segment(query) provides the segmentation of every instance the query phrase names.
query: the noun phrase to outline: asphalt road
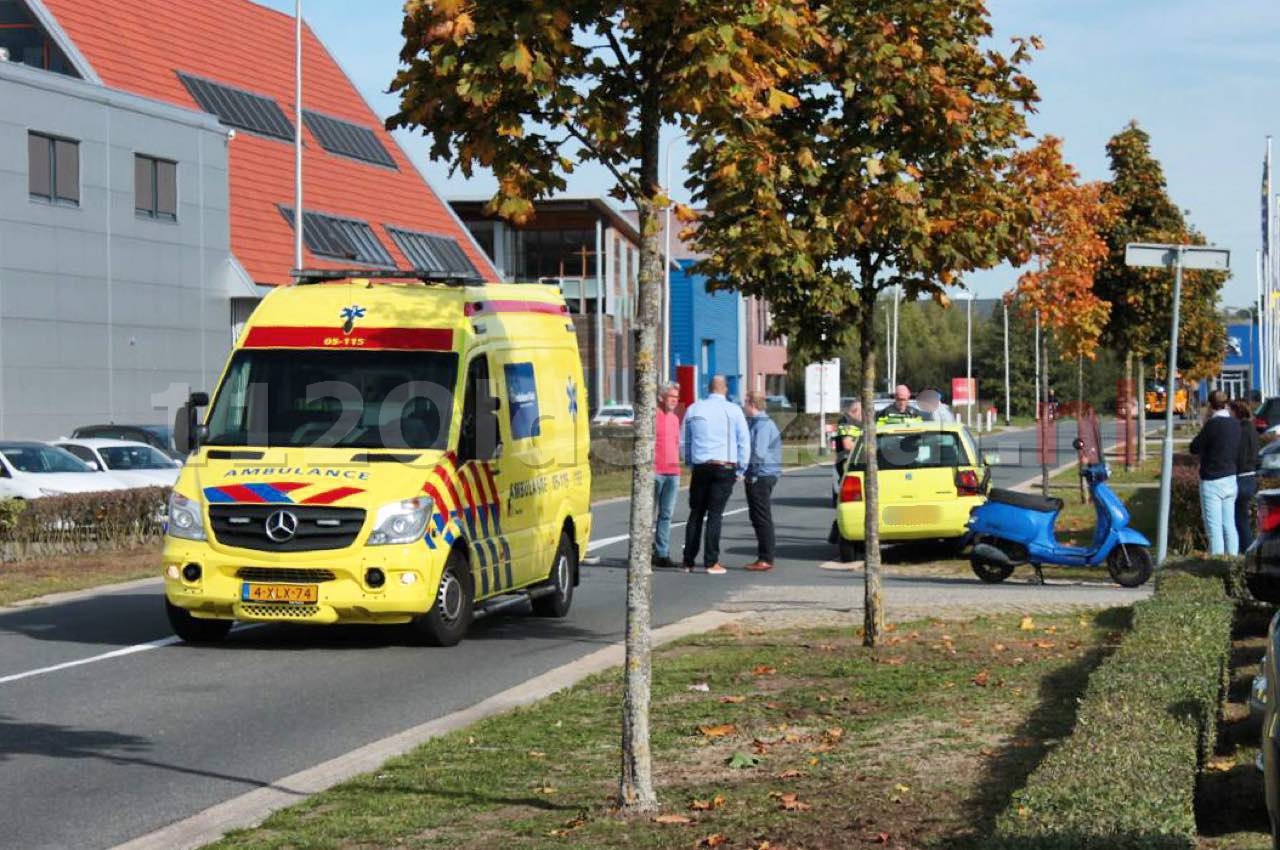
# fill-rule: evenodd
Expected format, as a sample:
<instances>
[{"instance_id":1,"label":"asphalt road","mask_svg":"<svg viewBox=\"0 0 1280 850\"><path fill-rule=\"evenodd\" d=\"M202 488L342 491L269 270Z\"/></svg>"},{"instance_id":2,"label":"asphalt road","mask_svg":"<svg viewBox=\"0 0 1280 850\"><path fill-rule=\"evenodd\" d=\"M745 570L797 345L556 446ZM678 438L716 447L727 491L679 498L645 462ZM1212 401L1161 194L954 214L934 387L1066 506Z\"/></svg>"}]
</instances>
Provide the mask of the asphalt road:
<instances>
[{"instance_id":1,"label":"asphalt road","mask_svg":"<svg viewBox=\"0 0 1280 850\"><path fill-rule=\"evenodd\" d=\"M238 630L219 648L195 648L171 643L158 584L58 604L0 612L0 848L108 848L386 736L465 707L623 638L627 503L613 502L596 508L593 553L600 563L585 567L569 619L544 621L513 612L481 621L462 645L445 651L404 646L395 629L268 626ZM763 576L734 569L754 559L754 542L740 489L727 509L723 562L732 569L726 577L659 572L654 579L654 622L660 626L717 606L859 608L863 589L859 574L818 569L835 554L824 539L831 520L829 470L813 468L787 474L776 490L775 509L779 534L777 567ZM1062 584L1038 588L1019 581L990 587L969 579L907 577L886 581L887 607L939 609L958 605L1035 610L1078 604L1125 604L1144 594L1116 588ZM1028 465L999 467L995 483L1006 487L1035 475L1032 431L991 438L1006 464L1021 456ZM1072 427L1061 432L1062 462L1069 460Z\"/></svg>"}]
</instances>

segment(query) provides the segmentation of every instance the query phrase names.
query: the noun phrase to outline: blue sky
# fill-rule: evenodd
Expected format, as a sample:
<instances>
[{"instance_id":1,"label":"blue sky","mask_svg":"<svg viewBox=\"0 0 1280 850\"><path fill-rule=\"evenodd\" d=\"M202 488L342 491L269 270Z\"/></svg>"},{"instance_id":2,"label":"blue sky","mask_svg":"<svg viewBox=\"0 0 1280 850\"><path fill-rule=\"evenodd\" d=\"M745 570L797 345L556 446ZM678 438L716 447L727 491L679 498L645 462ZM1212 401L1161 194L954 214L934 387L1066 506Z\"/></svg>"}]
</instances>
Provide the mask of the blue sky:
<instances>
[{"instance_id":1,"label":"blue sky","mask_svg":"<svg viewBox=\"0 0 1280 850\"><path fill-rule=\"evenodd\" d=\"M1165 168L1170 194L1214 244L1231 249L1234 277L1223 292L1226 305L1243 307L1253 301L1255 289L1255 251L1259 248L1261 164L1268 132L1280 135L1280 92L1280 8L1271 0L1070 0L988 0L999 40L1015 35L1041 35L1046 45L1029 69L1043 96L1032 125L1035 132L1063 137L1067 156L1088 180L1107 178L1106 140L1134 118L1151 134L1154 152ZM402 6L391 0L355 4L345 0L304 0L304 16L381 116L396 110L396 100L385 91L398 66ZM437 190L446 196L488 196L495 186L490 178L447 177L447 164L429 162L425 139L402 131L398 138ZM582 169L570 179L570 193L604 196L610 185L603 170ZM1012 286L1016 271L1000 270L976 276L972 282L979 296L992 296ZM269 6L292 13L293 0L262 0ZM672 166L678 170L684 150L677 139ZM673 196L683 200L688 193L677 186Z\"/></svg>"}]
</instances>

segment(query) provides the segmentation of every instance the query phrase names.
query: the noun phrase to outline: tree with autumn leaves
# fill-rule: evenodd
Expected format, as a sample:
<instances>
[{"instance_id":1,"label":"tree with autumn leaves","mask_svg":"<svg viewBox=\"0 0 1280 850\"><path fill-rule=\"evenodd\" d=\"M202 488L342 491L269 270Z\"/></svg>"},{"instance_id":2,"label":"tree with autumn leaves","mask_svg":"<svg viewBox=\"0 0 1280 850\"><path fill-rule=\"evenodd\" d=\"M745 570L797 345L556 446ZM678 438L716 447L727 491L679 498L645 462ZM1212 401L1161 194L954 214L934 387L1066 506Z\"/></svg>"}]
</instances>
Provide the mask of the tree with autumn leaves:
<instances>
[{"instance_id":1,"label":"tree with autumn leaves","mask_svg":"<svg viewBox=\"0 0 1280 850\"><path fill-rule=\"evenodd\" d=\"M401 105L387 126L420 129L431 141L431 154L471 177L477 168L491 169L499 184L489 210L519 224L532 218L534 200L565 189L567 175L583 162L599 163L613 177L612 195L637 207L641 237L636 325L634 454L628 565L624 712L620 806L640 810L655 808L649 741L651 552L653 535L653 475L655 406L663 260L659 248L660 213L670 201L659 179L660 133L664 126L690 127L695 120L705 133L732 137L742 124L769 121L795 100L782 86L813 70L808 59L821 36L811 5L801 0L493 0L411 0L405 5L403 68L392 83Z\"/></svg>"},{"instance_id":2,"label":"tree with autumn leaves","mask_svg":"<svg viewBox=\"0 0 1280 850\"><path fill-rule=\"evenodd\" d=\"M691 236L696 248L709 256L700 266L713 284L769 299L776 329L787 334L792 348L823 355L858 337L862 374L866 526L864 643L875 646L882 632L874 387L876 371L875 306L885 288L902 286L909 301L925 295L944 303L964 273L1027 256L1030 210L1011 177L1019 144L1027 137L1026 116L1037 99L1034 85L1023 71L1035 43L1017 39L1007 54L990 45L991 26L982 0L853 0L825 5L819 16L823 38L812 41L808 54L811 71L782 81L789 109L736 122L733 132L697 116L692 123L691 187L706 213Z\"/></svg>"}]
</instances>

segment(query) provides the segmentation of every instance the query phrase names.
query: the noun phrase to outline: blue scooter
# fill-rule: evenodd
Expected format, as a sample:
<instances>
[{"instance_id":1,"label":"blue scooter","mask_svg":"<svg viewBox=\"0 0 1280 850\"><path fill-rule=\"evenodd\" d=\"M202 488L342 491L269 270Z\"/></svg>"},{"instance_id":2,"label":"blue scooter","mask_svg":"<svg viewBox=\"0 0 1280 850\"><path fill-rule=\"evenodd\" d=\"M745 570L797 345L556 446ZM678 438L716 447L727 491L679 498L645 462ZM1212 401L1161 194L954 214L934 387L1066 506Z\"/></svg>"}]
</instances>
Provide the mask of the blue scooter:
<instances>
[{"instance_id":1,"label":"blue scooter","mask_svg":"<svg viewBox=\"0 0 1280 850\"><path fill-rule=\"evenodd\" d=\"M968 536L972 543L971 564L974 573L985 583L998 583L1004 580L1021 564L1032 564L1039 582L1043 583L1042 566L1046 564L1070 566L1098 566L1105 563L1112 580L1125 587L1138 587L1150 579L1153 568L1149 539L1128 525L1130 516L1124 503L1106 484L1109 474L1105 463L1084 466L1081 474L1089 486L1097 516L1096 530L1089 547L1065 546L1055 538L1054 525L1063 505L1062 500L1008 490L991 489L986 502L972 511L968 526Z\"/></svg>"}]
</instances>

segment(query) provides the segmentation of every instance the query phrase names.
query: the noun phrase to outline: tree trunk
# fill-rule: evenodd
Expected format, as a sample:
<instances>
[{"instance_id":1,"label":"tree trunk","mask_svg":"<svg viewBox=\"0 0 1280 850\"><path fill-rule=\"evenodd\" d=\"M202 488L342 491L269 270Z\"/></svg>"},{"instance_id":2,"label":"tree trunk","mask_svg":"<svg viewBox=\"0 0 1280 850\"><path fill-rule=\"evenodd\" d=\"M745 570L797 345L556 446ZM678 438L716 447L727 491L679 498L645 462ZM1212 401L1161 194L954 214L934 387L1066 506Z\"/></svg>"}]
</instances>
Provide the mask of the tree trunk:
<instances>
[{"instance_id":1,"label":"tree trunk","mask_svg":"<svg viewBox=\"0 0 1280 850\"><path fill-rule=\"evenodd\" d=\"M864 490L865 516L864 646L876 647L884 630L884 618L880 569L881 559L879 538L878 479L876 441L875 380L875 316L876 296L871 268L863 263L862 278L860 353L862 370L863 452L865 463Z\"/></svg>"},{"instance_id":2,"label":"tree trunk","mask_svg":"<svg viewBox=\"0 0 1280 850\"><path fill-rule=\"evenodd\" d=\"M641 236L634 366L634 447L627 575L623 718L622 729L622 766L618 799L619 808L640 813L655 810L658 804L653 784L649 721L651 696L651 558L654 530L654 462L658 332L661 320L661 293L664 259L659 250L660 218L654 200L659 191L658 170L660 117L655 99L641 107L640 133L642 140L641 173L645 196L637 200Z\"/></svg>"},{"instance_id":3,"label":"tree trunk","mask_svg":"<svg viewBox=\"0 0 1280 850\"><path fill-rule=\"evenodd\" d=\"M1145 385L1145 362L1140 357L1137 361L1137 381L1136 385L1138 394L1141 400L1137 413L1137 425L1138 460L1139 464L1145 462L1148 456L1146 434ZM1169 384L1166 380L1166 404L1172 404L1172 396L1169 390Z\"/></svg>"},{"instance_id":4,"label":"tree trunk","mask_svg":"<svg viewBox=\"0 0 1280 850\"><path fill-rule=\"evenodd\" d=\"M1078 354L1077 371L1077 437L1083 437L1082 431L1086 410L1085 403L1083 363L1083 356ZM1089 494L1084 478L1080 475L1079 480L1080 503L1084 504L1088 502Z\"/></svg>"}]
</instances>

